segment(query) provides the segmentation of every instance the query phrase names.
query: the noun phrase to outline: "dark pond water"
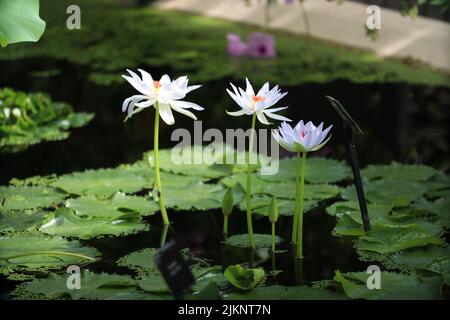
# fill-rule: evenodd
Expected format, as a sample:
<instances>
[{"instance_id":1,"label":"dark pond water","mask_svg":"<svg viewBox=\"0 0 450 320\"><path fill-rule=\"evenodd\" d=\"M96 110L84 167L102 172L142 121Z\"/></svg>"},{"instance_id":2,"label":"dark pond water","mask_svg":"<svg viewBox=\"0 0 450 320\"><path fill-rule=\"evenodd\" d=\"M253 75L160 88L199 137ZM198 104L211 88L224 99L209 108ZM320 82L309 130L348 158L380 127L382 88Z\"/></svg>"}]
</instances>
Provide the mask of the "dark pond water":
<instances>
[{"instance_id":1,"label":"dark pond water","mask_svg":"<svg viewBox=\"0 0 450 320\"><path fill-rule=\"evenodd\" d=\"M48 92L54 100L70 102L77 111L96 112L96 118L89 126L74 130L70 138L64 141L43 143L18 154L0 154L0 184L5 184L13 177L24 178L34 175L59 174L90 168L108 167L140 159L143 152L152 148L152 113L144 112L125 124L120 110L123 99L135 93L125 82L109 86L96 85L88 81L89 70L63 61L44 59L34 59L22 61L0 62L0 86L6 85L19 90ZM323 96L330 95L339 99L343 103L365 131L364 135L358 137L360 160L362 167L370 163L384 163L393 160L426 163L447 171L449 162L447 125L449 116L450 92L445 88L430 88L410 86L403 84L356 84L345 81L339 81L326 84L312 84L295 87L283 87L289 93L284 103L290 106L288 116L293 119L304 119L335 124L332 141L320 154L340 159L345 159L345 146L337 115ZM251 252L245 249L233 249L222 245L222 216L219 211L171 213L172 226L167 238L175 237L181 247L189 247L194 255L209 260L211 264L227 265L244 262L284 271L270 281L290 285L332 278L336 269L346 272L364 270L365 264L359 261L350 240L331 236L336 220L324 213L325 203L317 209L305 215L304 245L305 257L302 266L296 265L292 257L292 249L288 243L283 243L279 249L286 250L273 260L267 252ZM148 247L159 247L162 230L159 217L155 215L148 220L153 227L147 232L120 238L109 238L84 242L99 249L103 260L90 267L94 270L121 273L129 272L114 265L117 259L133 251ZM202 129L213 128L222 129L248 127L249 118L232 118L225 115L225 110L233 105L224 90L230 79L208 82L207 87L194 92L189 99L205 106L206 110L199 114L199 119L206 119ZM245 213L235 212L231 217L229 228L232 234L246 233ZM277 234L285 239L290 239L290 217L282 217L277 226ZM161 124L160 147L172 147L174 143L169 140L173 128ZM270 233L270 225L266 218L255 219L254 226L256 233ZM32 71L49 69L64 70L60 74L45 78L33 76ZM192 120L176 114L176 127L193 128ZM0 278L1 292L6 293L14 287L15 283ZM148 68L157 76L167 70Z\"/></svg>"}]
</instances>

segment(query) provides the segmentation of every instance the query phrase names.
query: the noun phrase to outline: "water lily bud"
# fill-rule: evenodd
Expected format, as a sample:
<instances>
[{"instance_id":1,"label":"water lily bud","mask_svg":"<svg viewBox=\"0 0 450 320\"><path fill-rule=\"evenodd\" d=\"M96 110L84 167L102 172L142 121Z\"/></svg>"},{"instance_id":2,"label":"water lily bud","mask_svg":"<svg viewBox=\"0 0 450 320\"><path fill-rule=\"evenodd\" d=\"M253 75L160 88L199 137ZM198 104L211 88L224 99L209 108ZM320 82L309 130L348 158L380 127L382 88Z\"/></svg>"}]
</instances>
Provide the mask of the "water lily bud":
<instances>
[{"instance_id":1,"label":"water lily bud","mask_svg":"<svg viewBox=\"0 0 450 320\"><path fill-rule=\"evenodd\" d=\"M271 223L276 223L278 219L279 213L277 202L275 197L273 197L269 206L269 211L268 216Z\"/></svg>"},{"instance_id":2,"label":"water lily bud","mask_svg":"<svg viewBox=\"0 0 450 320\"><path fill-rule=\"evenodd\" d=\"M12 110L12 114L16 117L17 117L17 118L21 116L21 110L19 108L15 108Z\"/></svg>"},{"instance_id":3,"label":"water lily bud","mask_svg":"<svg viewBox=\"0 0 450 320\"><path fill-rule=\"evenodd\" d=\"M5 108L3 111L6 118L8 119L10 117L11 111L9 108Z\"/></svg>"},{"instance_id":4,"label":"water lily bud","mask_svg":"<svg viewBox=\"0 0 450 320\"><path fill-rule=\"evenodd\" d=\"M234 201L233 192L231 188L229 188L225 194L222 203L222 212L224 216L229 216L231 213L234 205Z\"/></svg>"}]
</instances>

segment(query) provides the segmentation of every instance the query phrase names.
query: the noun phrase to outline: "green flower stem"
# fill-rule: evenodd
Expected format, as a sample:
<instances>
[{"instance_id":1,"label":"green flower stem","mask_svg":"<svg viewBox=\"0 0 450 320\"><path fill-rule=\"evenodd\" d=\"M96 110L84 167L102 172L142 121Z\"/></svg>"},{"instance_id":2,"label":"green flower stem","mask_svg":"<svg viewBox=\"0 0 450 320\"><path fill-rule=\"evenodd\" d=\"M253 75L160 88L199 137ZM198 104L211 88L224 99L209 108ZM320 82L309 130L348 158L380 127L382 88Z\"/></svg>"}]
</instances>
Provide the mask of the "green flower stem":
<instances>
[{"instance_id":1,"label":"green flower stem","mask_svg":"<svg viewBox=\"0 0 450 320\"><path fill-rule=\"evenodd\" d=\"M158 100L155 104L155 108L156 110L155 114L154 133L154 167L156 183L156 186L158 194L158 199L161 212L164 224L166 225L170 224L164 203L164 199L162 189L159 166L159 157L158 153L159 145L159 104Z\"/></svg>"},{"instance_id":2,"label":"green flower stem","mask_svg":"<svg viewBox=\"0 0 450 320\"><path fill-rule=\"evenodd\" d=\"M294 209L293 223L292 232L292 236L291 243L296 243L297 239L297 232L298 212L298 205L299 207L298 201L299 201L298 197L300 181L301 160L300 156L300 152L297 152L296 163L296 199Z\"/></svg>"},{"instance_id":3,"label":"green flower stem","mask_svg":"<svg viewBox=\"0 0 450 320\"><path fill-rule=\"evenodd\" d=\"M8 261L12 259L37 255L50 255L69 256L79 258L92 261L95 261L96 259L91 257L80 254L72 253L68 252L54 251L44 251L40 252L36 252L19 254L11 256L4 257L0 257L0 260L4 260Z\"/></svg>"},{"instance_id":4,"label":"green flower stem","mask_svg":"<svg viewBox=\"0 0 450 320\"><path fill-rule=\"evenodd\" d=\"M247 212L247 224L250 243L252 248L254 249L255 245L253 233L252 219L251 196L251 167L253 148L254 133L255 129L256 117L256 113L253 113L252 120L248 153L247 174L246 202Z\"/></svg>"},{"instance_id":5,"label":"green flower stem","mask_svg":"<svg viewBox=\"0 0 450 320\"><path fill-rule=\"evenodd\" d=\"M297 197L299 202L298 211L297 231L297 235L296 258L303 258L303 250L302 246L303 238L303 207L304 187L306 163L307 152L302 152L302 156L300 178L300 182L299 191Z\"/></svg>"},{"instance_id":6,"label":"green flower stem","mask_svg":"<svg viewBox=\"0 0 450 320\"><path fill-rule=\"evenodd\" d=\"M272 250L272 253L275 253L275 243L276 245L275 236L275 227L276 223L272 223L272 248L271 246Z\"/></svg>"},{"instance_id":7,"label":"green flower stem","mask_svg":"<svg viewBox=\"0 0 450 320\"><path fill-rule=\"evenodd\" d=\"M224 214L224 218L223 231L223 232L225 236L228 232L228 216L225 216Z\"/></svg>"}]
</instances>

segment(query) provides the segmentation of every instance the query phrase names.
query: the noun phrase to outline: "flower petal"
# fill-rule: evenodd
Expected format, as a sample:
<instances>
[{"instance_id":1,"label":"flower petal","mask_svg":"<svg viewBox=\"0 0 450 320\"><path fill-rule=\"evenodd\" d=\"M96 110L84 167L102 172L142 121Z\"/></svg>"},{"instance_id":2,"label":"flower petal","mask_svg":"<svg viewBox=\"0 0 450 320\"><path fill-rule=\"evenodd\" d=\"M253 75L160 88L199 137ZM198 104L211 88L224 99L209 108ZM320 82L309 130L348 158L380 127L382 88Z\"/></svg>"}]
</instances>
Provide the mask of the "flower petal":
<instances>
[{"instance_id":1,"label":"flower petal","mask_svg":"<svg viewBox=\"0 0 450 320\"><path fill-rule=\"evenodd\" d=\"M247 77L246 79L246 90L245 92L250 96L254 96L255 94L254 90L251 84L248 79Z\"/></svg>"},{"instance_id":2,"label":"flower petal","mask_svg":"<svg viewBox=\"0 0 450 320\"><path fill-rule=\"evenodd\" d=\"M138 91L142 94L148 96L152 96L152 92L149 88L144 85L142 81L138 81L135 79L131 77L124 75L121 76L126 80Z\"/></svg>"},{"instance_id":3,"label":"flower petal","mask_svg":"<svg viewBox=\"0 0 450 320\"><path fill-rule=\"evenodd\" d=\"M197 117L191 112L175 105L172 103L171 102L171 106L175 111L185 115L193 119L193 120L197 120Z\"/></svg>"},{"instance_id":4,"label":"flower petal","mask_svg":"<svg viewBox=\"0 0 450 320\"><path fill-rule=\"evenodd\" d=\"M159 110L159 114L165 123L169 125L173 125L175 122L171 108L169 104L160 103L158 108Z\"/></svg>"},{"instance_id":5,"label":"flower petal","mask_svg":"<svg viewBox=\"0 0 450 320\"><path fill-rule=\"evenodd\" d=\"M245 111L244 110L240 110L238 111L232 112L226 111L227 114L231 116L241 116L245 114Z\"/></svg>"},{"instance_id":6,"label":"flower petal","mask_svg":"<svg viewBox=\"0 0 450 320\"><path fill-rule=\"evenodd\" d=\"M262 124L269 125L271 124L267 119L264 114L265 113L260 112L256 112L257 117L258 119Z\"/></svg>"},{"instance_id":7,"label":"flower petal","mask_svg":"<svg viewBox=\"0 0 450 320\"><path fill-rule=\"evenodd\" d=\"M268 112L264 112L267 117L277 120L284 121L290 121L288 122L292 121L292 120L286 117L276 114L275 114Z\"/></svg>"},{"instance_id":8,"label":"flower petal","mask_svg":"<svg viewBox=\"0 0 450 320\"><path fill-rule=\"evenodd\" d=\"M195 110L200 110L198 111L204 110L204 108L194 103L186 101L170 101L170 104L173 106L177 106L178 108L187 109L191 108Z\"/></svg>"}]
</instances>

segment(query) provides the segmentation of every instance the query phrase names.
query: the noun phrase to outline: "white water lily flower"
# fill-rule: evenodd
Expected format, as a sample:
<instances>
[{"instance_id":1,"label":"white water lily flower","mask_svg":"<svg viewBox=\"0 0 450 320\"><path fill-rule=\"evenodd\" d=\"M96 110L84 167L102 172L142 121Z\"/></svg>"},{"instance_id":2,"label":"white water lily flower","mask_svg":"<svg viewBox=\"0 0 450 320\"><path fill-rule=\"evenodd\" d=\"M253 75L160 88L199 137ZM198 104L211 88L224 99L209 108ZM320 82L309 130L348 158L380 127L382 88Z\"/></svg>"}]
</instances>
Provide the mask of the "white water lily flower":
<instances>
[{"instance_id":1,"label":"white water lily flower","mask_svg":"<svg viewBox=\"0 0 450 320\"><path fill-rule=\"evenodd\" d=\"M197 117L187 109L201 110L205 109L194 103L181 100L190 92L202 86L199 85L188 86L188 79L185 75L172 81L168 75L163 75L160 80L153 80L152 76L144 70L138 69L142 77L141 78L131 70L127 70L131 77L127 75L121 76L125 79L137 90L142 94L131 96L124 101L122 107L123 112L127 111L128 113L126 120L135 114L153 105L157 102L159 103L159 114L165 123L172 125L175 121L173 116L172 109L197 121Z\"/></svg>"},{"instance_id":2,"label":"white water lily flower","mask_svg":"<svg viewBox=\"0 0 450 320\"><path fill-rule=\"evenodd\" d=\"M233 91L226 89L231 98L243 109L235 112L227 112L230 116L252 115L255 113L259 121L267 126L271 123L267 120L266 116L273 119L283 121L291 121L291 120L283 116L274 113L279 111L287 108L288 107L283 107L268 109L274 105L288 93L286 92L282 94L277 85L271 89L270 88L269 83L266 82L256 95L254 90L248 79L246 77L246 90L239 88L230 83Z\"/></svg>"},{"instance_id":3,"label":"white water lily flower","mask_svg":"<svg viewBox=\"0 0 450 320\"><path fill-rule=\"evenodd\" d=\"M333 126L331 125L323 131L323 122L317 128L312 122L308 122L305 126L303 120L302 120L293 128L287 123L283 122L279 128L273 132L274 139L284 148L289 151L296 152L305 152L316 151L322 148L328 141L331 137L331 134L324 142L324 140Z\"/></svg>"}]
</instances>

